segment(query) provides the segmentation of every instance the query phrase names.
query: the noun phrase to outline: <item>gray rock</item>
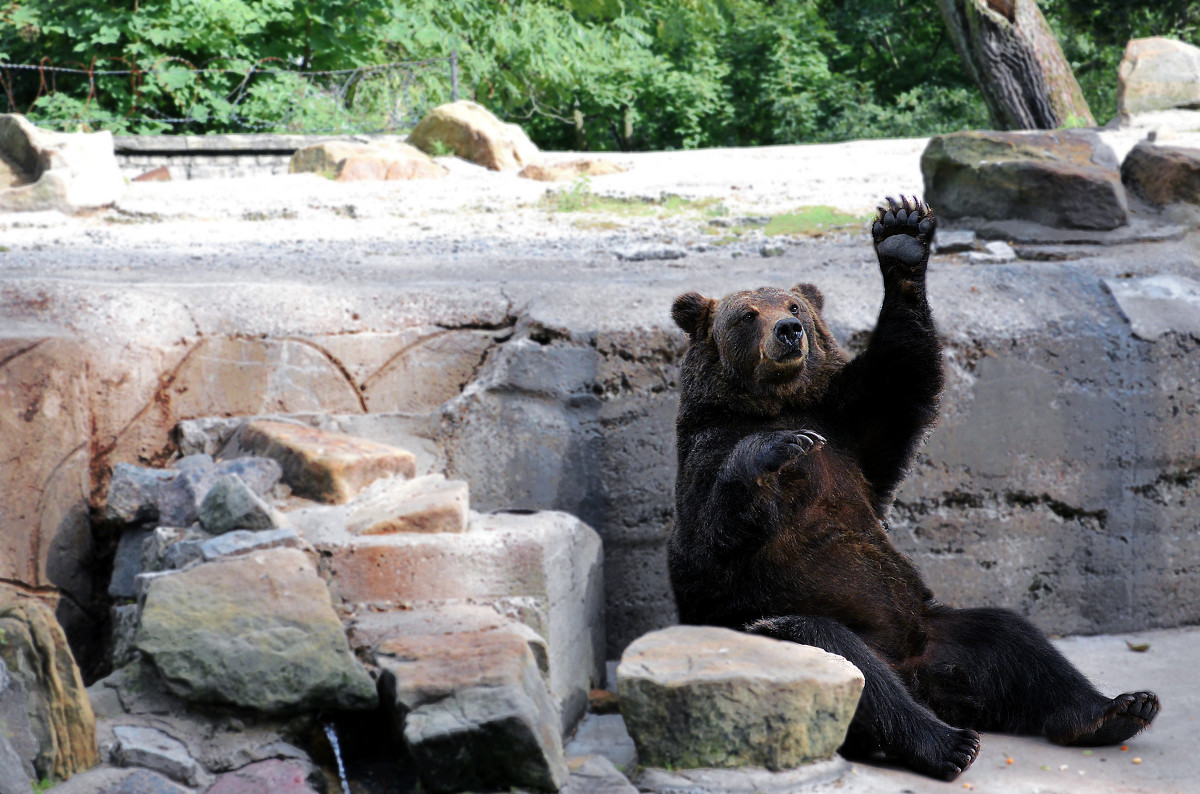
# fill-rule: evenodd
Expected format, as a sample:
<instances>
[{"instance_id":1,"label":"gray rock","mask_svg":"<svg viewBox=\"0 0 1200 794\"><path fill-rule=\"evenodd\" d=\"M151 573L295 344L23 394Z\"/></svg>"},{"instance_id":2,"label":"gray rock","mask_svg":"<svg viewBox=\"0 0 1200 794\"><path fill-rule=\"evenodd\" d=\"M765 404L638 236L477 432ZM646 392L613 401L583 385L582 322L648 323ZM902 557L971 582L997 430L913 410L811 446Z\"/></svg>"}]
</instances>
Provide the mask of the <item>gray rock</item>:
<instances>
[{"instance_id":1,"label":"gray rock","mask_svg":"<svg viewBox=\"0 0 1200 794\"><path fill-rule=\"evenodd\" d=\"M122 725L114 727L113 731L118 743L114 756L120 765L143 767L158 772L190 786L196 786L203 782L211 782L205 773L188 753L183 743L154 728Z\"/></svg>"},{"instance_id":2,"label":"gray rock","mask_svg":"<svg viewBox=\"0 0 1200 794\"><path fill-rule=\"evenodd\" d=\"M116 769L104 765L76 775L65 782L48 790L56 794L194 794L193 790L177 784L159 773L146 769Z\"/></svg>"},{"instance_id":3,"label":"gray rock","mask_svg":"<svg viewBox=\"0 0 1200 794\"><path fill-rule=\"evenodd\" d=\"M200 506L199 521L206 530L214 534L219 534L235 529L265 529L276 526L273 510L249 488L237 474L228 474L219 478L211 487Z\"/></svg>"},{"instance_id":4,"label":"gray rock","mask_svg":"<svg viewBox=\"0 0 1200 794\"><path fill-rule=\"evenodd\" d=\"M555 792L567 783L568 775L560 738L560 715L525 640L504 632L477 632L473 633L394 638L380 645L375 658L381 670L381 693L396 730L401 733L424 786L435 791L528 787Z\"/></svg>"},{"instance_id":5,"label":"gray rock","mask_svg":"<svg viewBox=\"0 0 1200 794\"><path fill-rule=\"evenodd\" d=\"M296 549L272 549L206 563L149 580L136 647L153 662L173 694L193 702L230 704L268 713L294 713L329 708L357 709L373 707L378 702L374 683L348 649L342 626L330 602L329 592L307 556Z\"/></svg>"},{"instance_id":6,"label":"gray rock","mask_svg":"<svg viewBox=\"0 0 1200 794\"><path fill-rule=\"evenodd\" d=\"M618 770L631 773L637 768L637 752L636 747L625 726L624 720L620 714L598 714L588 713L581 721L574 735L566 745L565 750L568 758L587 756L605 756Z\"/></svg>"},{"instance_id":7,"label":"gray rock","mask_svg":"<svg viewBox=\"0 0 1200 794\"><path fill-rule=\"evenodd\" d=\"M613 250L619 260L636 262L645 261L682 259L687 256L687 250L681 247L669 246L642 246Z\"/></svg>"},{"instance_id":8,"label":"gray rock","mask_svg":"<svg viewBox=\"0 0 1200 794\"><path fill-rule=\"evenodd\" d=\"M146 468L124 463L117 463L113 468L113 474L109 487L105 509L105 520L135 523L155 520L159 517L158 494L164 483L177 477L179 472Z\"/></svg>"},{"instance_id":9,"label":"gray rock","mask_svg":"<svg viewBox=\"0 0 1200 794\"><path fill-rule=\"evenodd\" d=\"M149 529L131 528L121 534L113 562L113 568L108 591L109 596L119 599L129 599L136 597L135 580L136 575L142 572L143 561L142 559L143 545L153 532Z\"/></svg>"},{"instance_id":10,"label":"gray rock","mask_svg":"<svg viewBox=\"0 0 1200 794\"><path fill-rule=\"evenodd\" d=\"M18 754L2 731L0 733L0 794L29 794L33 789L33 783L31 774L32 768L25 759Z\"/></svg>"},{"instance_id":11,"label":"gray rock","mask_svg":"<svg viewBox=\"0 0 1200 794\"><path fill-rule=\"evenodd\" d=\"M0 118L0 159L13 165L21 177L20 184L10 187L7 183L0 186L0 212L56 210L69 213L80 212L112 204L124 193L126 187L114 154L112 133L108 131L63 133L40 129L19 114L2 114Z\"/></svg>"},{"instance_id":12,"label":"gray rock","mask_svg":"<svg viewBox=\"0 0 1200 794\"><path fill-rule=\"evenodd\" d=\"M201 546L215 536L203 530L198 523L187 529L171 527L157 527L144 541L142 556L143 572L152 572L181 569L202 557Z\"/></svg>"},{"instance_id":13,"label":"gray rock","mask_svg":"<svg viewBox=\"0 0 1200 794\"><path fill-rule=\"evenodd\" d=\"M2 734L7 746L20 761L20 765L27 778L35 778L36 773L33 763L38 754L39 744L27 712L28 704L27 690L20 680L10 674L4 661L0 657L0 724L3 728ZM7 767L11 762L1 762L0 767Z\"/></svg>"},{"instance_id":14,"label":"gray rock","mask_svg":"<svg viewBox=\"0 0 1200 794\"><path fill-rule=\"evenodd\" d=\"M215 464L213 456L205 452L195 452L197 453L186 454L171 464L171 468L181 471L186 472L204 471L212 468Z\"/></svg>"},{"instance_id":15,"label":"gray rock","mask_svg":"<svg viewBox=\"0 0 1200 794\"><path fill-rule=\"evenodd\" d=\"M649 633L628 646L617 671L621 710L643 766L682 768L761 766L776 771L831 757L843 742L863 686L863 675L845 659L815 648L713 627L678 626Z\"/></svg>"},{"instance_id":16,"label":"gray rock","mask_svg":"<svg viewBox=\"0 0 1200 794\"><path fill-rule=\"evenodd\" d=\"M323 572L329 579L331 593L340 605L359 612L394 609L397 604L420 605L450 602L495 605L506 615L515 617L538 632L545 640L549 655L550 686L563 714L563 731L570 728L587 707L587 694L603 677L604 621L602 617L604 550L596 533L573 516L561 512L539 511L528 514L471 514L470 529L462 533L399 533L387 535L354 536L331 522L316 522L304 530L304 536L321 555Z\"/></svg>"},{"instance_id":17,"label":"gray rock","mask_svg":"<svg viewBox=\"0 0 1200 794\"><path fill-rule=\"evenodd\" d=\"M1102 279L1102 287L1113 296L1121 313L1128 321L1134 336L1152 342L1169 332L1184 333L1200 340L1200 282L1179 276L1161 275L1134 279Z\"/></svg>"},{"instance_id":18,"label":"gray rock","mask_svg":"<svg viewBox=\"0 0 1200 794\"><path fill-rule=\"evenodd\" d=\"M935 236L932 247L934 253L945 254L963 252L973 250L976 242L976 233L972 230L937 230Z\"/></svg>"},{"instance_id":19,"label":"gray rock","mask_svg":"<svg viewBox=\"0 0 1200 794\"><path fill-rule=\"evenodd\" d=\"M1130 193L1157 207L1180 203L1200 205L1200 149L1163 145L1141 141L1129 152L1121 166L1122 182Z\"/></svg>"},{"instance_id":20,"label":"gray rock","mask_svg":"<svg viewBox=\"0 0 1200 794\"><path fill-rule=\"evenodd\" d=\"M134 659L136 651L134 644L140 616L140 609L136 604L115 605L111 609L112 639L111 664L114 669L122 667Z\"/></svg>"},{"instance_id":21,"label":"gray rock","mask_svg":"<svg viewBox=\"0 0 1200 794\"><path fill-rule=\"evenodd\" d=\"M301 548L304 544L300 537L294 529L288 528L252 531L248 530L234 530L205 541L199 544L199 553L207 561L270 548Z\"/></svg>"},{"instance_id":22,"label":"gray rock","mask_svg":"<svg viewBox=\"0 0 1200 794\"><path fill-rule=\"evenodd\" d=\"M1200 49L1185 42L1161 37L1132 39L1128 43L1118 73L1117 101L1119 114L1130 114L1177 108L1193 108L1200 104Z\"/></svg>"},{"instance_id":23,"label":"gray rock","mask_svg":"<svg viewBox=\"0 0 1200 794\"><path fill-rule=\"evenodd\" d=\"M1044 132L1006 132L970 131L934 136L921 157L921 168L925 185L925 199L943 217L1030 221L1052 227L1101 230L1115 229L1128 223L1128 207L1115 156L1093 131L1061 130Z\"/></svg>"},{"instance_id":24,"label":"gray rock","mask_svg":"<svg viewBox=\"0 0 1200 794\"><path fill-rule=\"evenodd\" d=\"M248 456L217 462L215 469L218 475L236 474L252 491L260 496L265 496L280 480L282 476L282 470L280 464L272 458L252 456Z\"/></svg>"},{"instance_id":25,"label":"gray rock","mask_svg":"<svg viewBox=\"0 0 1200 794\"><path fill-rule=\"evenodd\" d=\"M985 244L983 251L974 251L968 254L968 263L973 265L992 264L1005 264L1016 261L1017 255L1015 251L1008 243L1001 241L993 241Z\"/></svg>"},{"instance_id":26,"label":"gray rock","mask_svg":"<svg viewBox=\"0 0 1200 794\"><path fill-rule=\"evenodd\" d=\"M233 436L236 431L247 421L244 417L204 417L180 421L176 426L174 432L181 454L186 458L203 454L211 456L217 455Z\"/></svg>"},{"instance_id":27,"label":"gray rock","mask_svg":"<svg viewBox=\"0 0 1200 794\"><path fill-rule=\"evenodd\" d=\"M562 790L562 794L637 794L638 790L628 779L609 759L602 755L588 755L568 759L568 767L570 775L566 788Z\"/></svg>"}]
</instances>

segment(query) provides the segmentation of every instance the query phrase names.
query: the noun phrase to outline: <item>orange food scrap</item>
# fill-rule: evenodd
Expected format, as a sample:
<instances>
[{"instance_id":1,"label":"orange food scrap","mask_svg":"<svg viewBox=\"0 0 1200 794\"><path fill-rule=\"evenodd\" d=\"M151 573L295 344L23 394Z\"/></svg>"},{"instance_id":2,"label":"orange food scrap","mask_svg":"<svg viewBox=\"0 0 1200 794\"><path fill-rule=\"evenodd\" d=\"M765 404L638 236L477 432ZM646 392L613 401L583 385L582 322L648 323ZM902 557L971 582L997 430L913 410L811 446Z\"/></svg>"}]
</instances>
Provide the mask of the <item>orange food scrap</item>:
<instances>
[{"instance_id":1,"label":"orange food scrap","mask_svg":"<svg viewBox=\"0 0 1200 794\"><path fill-rule=\"evenodd\" d=\"M1132 763L1137 764L1141 764L1143 760L1139 757L1135 757L1132 759Z\"/></svg>"},{"instance_id":2,"label":"orange food scrap","mask_svg":"<svg viewBox=\"0 0 1200 794\"><path fill-rule=\"evenodd\" d=\"M1009 765L1013 765L1014 761L1012 757L1007 757L1005 763Z\"/></svg>"},{"instance_id":3,"label":"orange food scrap","mask_svg":"<svg viewBox=\"0 0 1200 794\"><path fill-rule=\"evenodd\" d=\"M1123 752L1128 751L1129 748L1128 745L1123 745L1118 749Z\"/></svg>"}]
</instances>

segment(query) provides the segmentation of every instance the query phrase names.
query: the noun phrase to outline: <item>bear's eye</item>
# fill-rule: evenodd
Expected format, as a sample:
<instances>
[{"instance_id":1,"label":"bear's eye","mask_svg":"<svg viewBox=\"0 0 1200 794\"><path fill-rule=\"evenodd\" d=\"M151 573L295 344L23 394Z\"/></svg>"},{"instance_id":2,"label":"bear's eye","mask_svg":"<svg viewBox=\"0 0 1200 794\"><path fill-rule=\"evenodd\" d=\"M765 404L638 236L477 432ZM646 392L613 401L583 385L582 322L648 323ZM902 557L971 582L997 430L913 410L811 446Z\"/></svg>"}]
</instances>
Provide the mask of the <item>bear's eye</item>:
<instances>
[{"instance_id":1,"label":"bear's eye","mask_svg":"<svg viewBox=\"0 0 1200 794\"><path fill-rule=\"evenodd\" d=\"M798 315L799 308L797 304L792 304L790 307L790 312L794 315Z\"/></svg>"},{"instance_id":2,"label":"bear's eye","mask_svg":"<svg viewBox=\"0 0 1200 794\"><path fill-rule=\"evenodd\" d=\"M748 324L754 321L757 316L757 312L752 310L747 312L741 317L741 321Z\"/></svg>"}]
</instances>

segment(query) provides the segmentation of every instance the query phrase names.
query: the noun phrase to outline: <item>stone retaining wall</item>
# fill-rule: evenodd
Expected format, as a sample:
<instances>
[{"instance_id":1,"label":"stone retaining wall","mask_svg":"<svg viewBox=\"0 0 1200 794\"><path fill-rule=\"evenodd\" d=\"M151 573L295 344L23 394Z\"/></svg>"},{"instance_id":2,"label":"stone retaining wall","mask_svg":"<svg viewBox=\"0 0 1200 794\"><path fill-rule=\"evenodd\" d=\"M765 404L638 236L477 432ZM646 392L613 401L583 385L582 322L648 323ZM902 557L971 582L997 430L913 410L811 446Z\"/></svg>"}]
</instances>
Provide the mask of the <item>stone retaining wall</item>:
<instances>
[{"instance_id":1,"label":"stone retaining wall","mask_svg":"<svg viewBox=\"0 0 1200 794\"><path fill-rule=\"evenodd\" d=\"M676 620L666 573L664 538L672 520L677 364L685 340L667 316L672 297L687 288L717 295L747 283L792 283L798 270L825 290L830 324L845 346L859 349L874 323L879 297L877 267L856 246L797 248L796 261L689 260L689 268L635 283L617 275L545 274L523 281L521 263L508 264L504 283L489 281L487 266L436 264L442 277L412 275L406 283L348 285L271 282L241 285L231 301L229 286L186 279L111 289L85 281L34 279L5 286L7 327L0 351L0 429L7 441L0 471L9 498L0 505L0 578L65 595L60 613L76 641L90 630L96 555L110 554L112 541L88 519L115 462L162 464L178 449L171 431L182 418L286 414L413 449L424 465L468 481L476 508L553 508L574 513L597 530L604 542L609 659L642 633ZM1017 609L1054 634L1117 631L1200 623L1200 341L1184 330L1139 339L1102 281L1131 267L1126 259L1078 263L1020 262L1010 266L970 267L941 260L931 269L930 296L945 343L948 383L940 420L892 511L891 536L921 567L938 597L954 606L1001 605ZM1156 271L1187 270L1182 247L1139 248ZM1170 316L1170 296L1150 299L1149 311Z\"/></svg>"}]
</instances>

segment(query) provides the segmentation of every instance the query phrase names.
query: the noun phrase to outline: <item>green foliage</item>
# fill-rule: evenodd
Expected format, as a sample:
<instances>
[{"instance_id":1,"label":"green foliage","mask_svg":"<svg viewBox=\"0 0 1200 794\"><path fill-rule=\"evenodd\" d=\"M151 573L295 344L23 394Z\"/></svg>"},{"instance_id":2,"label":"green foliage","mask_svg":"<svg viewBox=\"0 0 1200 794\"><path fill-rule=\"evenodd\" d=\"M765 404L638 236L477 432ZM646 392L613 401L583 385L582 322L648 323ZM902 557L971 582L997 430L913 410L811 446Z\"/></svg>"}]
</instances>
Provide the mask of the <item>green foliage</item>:
<instances>
[{"instance_id":1,"label":"green foliage","mask_svg":"<svg viewBox=\"0 0 1200 794\"><path fill-rule=\"evenodd\" d=\"M93 91L84 76L58 75L55 90L31 104L39 86L33 72L12 79L17 109L67 127L104 127L119 132L178 132L352 130L385 128L450 98L449 66L433 65L402 86L384 72L334 92L338 78L301 79L287 70L335 70L459 55L460 94L525 127L540 146L553 149L655 149L759 145L867 137L923 135L989 125L986 108L960 63L933 3L916 0L410 0L132 0L132 6L68 0L1 0L0 60L78 68L154 70L137 78L98 74ZM1167 35L1194 41L1200 36L1200 5L1194 0L1166 0L1137 4L1122 0L1039 0L1099 120L1115 113L1115 74L1125 42L1130 36ZM251 67L285 70L247 79ZM187 125L167 123L172 118L196 118Z\"/></svg>"}]
</instances>

